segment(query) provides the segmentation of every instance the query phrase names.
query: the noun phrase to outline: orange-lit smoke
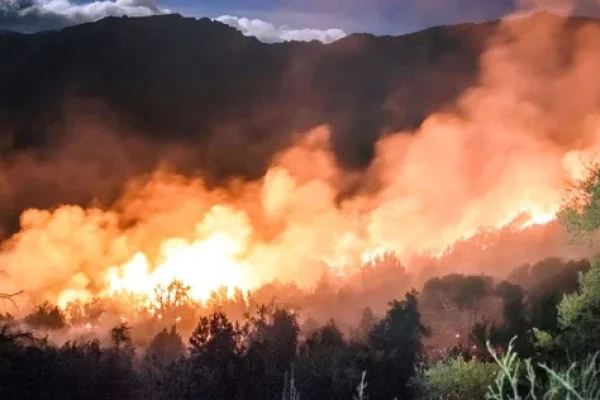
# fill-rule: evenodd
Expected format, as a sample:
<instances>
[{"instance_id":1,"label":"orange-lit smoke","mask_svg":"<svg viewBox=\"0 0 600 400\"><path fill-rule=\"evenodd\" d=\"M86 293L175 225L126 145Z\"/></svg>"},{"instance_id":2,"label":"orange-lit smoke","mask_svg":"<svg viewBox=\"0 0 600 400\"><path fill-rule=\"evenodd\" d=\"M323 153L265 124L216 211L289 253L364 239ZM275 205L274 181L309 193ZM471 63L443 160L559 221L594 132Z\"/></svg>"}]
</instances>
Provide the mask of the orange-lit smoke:
<instances>
[{"instance_id":1,"label":"orange-lit smoke","mask_svg":"<svg viewBox=\"0 0 600 400\"><path fill-rule=\"evenodd\" d=\"M560 19L549 19L543 27L525 26L518 20L501 24L482 58L480 82L461 96L453 109L430 116L417 132L401 132L381 138L376 146L376 156L368 170L350 174L339 167L329 147L329 129L320 126L298 138L297 144L275 156L266 175L258 182L233 181L229 188L208 190L201 179L187 178L164 170L132 182L112 210L63 206L51 211L27 210L21 217L21 230L1 246L0 267L7 275L0 283L0 291L25 290L35 300L49 299L63 305L72 300L89 300L95 296L109 296L122 291L149 296L157 285L179 280L190 286L193 298L203 300L221 286L250 290L271 279L292 280L302 285L314 284L324 267L342 271L384 251L395 251L401 258L424 253L437 255L457 240L476 234L482 227L501 228L526 212L530 216L519 223L524 227L552 221L570 179L581 177L584 162L600 147L600 114L597 105L600 83L594 79L600 60L600 31L597 25L584 25L575 33L568 62L559 57L564 43L558 39L565 27ZM342 187L355 180L371 183L370 188L342 201L336 198Z\"/></svg>"}]
</instances>

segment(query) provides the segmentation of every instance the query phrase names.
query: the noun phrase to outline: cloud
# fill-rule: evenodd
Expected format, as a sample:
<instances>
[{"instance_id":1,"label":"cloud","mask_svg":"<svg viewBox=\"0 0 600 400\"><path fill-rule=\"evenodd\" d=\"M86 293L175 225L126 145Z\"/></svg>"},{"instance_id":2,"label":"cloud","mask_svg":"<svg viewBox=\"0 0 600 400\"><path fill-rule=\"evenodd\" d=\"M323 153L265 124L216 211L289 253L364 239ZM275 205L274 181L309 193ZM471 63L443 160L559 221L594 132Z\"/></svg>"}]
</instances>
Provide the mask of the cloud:
<instances>
[{"instance_id":1,"label":"cloud","mask_svg":"<svg viewBox=\"0 0 600 400\"><path fill-rule=\"evenodd\" d=\"M101 0L80 4L70 0L0 0L0 30L11 30L26 33L58 29L77 24L96 21L108 17L119 17L123 16L140 17L170 13L170 11L159 6L156 0ZM269 43L291 41L310 41L317 40L327 44L347 36L342 29L290 29L285 26L279 27L259 19L223 15L214 19L240 30L245 36L255 36L261 41Z\"/></svg>"},{"instance_id":2,"label":"cloud","mask_svg":"<svg viewBox=\"0 0 600 400\"><path fill-rule=\"evenodd\" d=\"M158 6L155 0L101 0L83 4L78 4L68 0L0 0L0 29L13 30L23 32L34 32L42 30L59 29L64 27L81 23L97 21L103 18L114 16L128 16L137 17L168 13L169 11Z\"/></svg>"},{"instance_id":3,"label":"cloud","mask_svg":"<svg viewBox=\"0 0 600 400\"><path fill-rule=\"evenodd\" d=\"M291 41L302 41L307 42L316 40L325 43L331 43L345 37L346 33L340 29L291 29L285 26L279 27L259 19L249 19L249 18L224 15L214 19L240 30L245 36L253 36L264 42L271 43L275 43Z\"/></svg>"}]
</instances>

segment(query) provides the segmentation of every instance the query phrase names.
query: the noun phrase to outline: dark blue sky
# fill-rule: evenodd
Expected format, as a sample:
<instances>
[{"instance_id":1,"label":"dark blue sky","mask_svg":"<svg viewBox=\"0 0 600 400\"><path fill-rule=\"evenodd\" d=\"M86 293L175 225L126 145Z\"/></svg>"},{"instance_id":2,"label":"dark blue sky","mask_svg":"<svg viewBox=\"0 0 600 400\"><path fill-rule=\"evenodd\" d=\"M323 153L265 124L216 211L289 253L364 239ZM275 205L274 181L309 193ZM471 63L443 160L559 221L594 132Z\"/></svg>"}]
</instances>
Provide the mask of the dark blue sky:
<instances>
[{"instance_id":1,"label":"dark blue sky","mask_svg":"<svg viewBox=\"0 0 600 400\"><path fill-rule=\"evenodd\" d=\"M380 34L389 33L404 33L435 25L485 20L498 18L517 9L514 0L255 0L251 1L237 0L160 0L158 5L183 14L198 17L205 16L214 17L226 14L266 20L276 25L289 25L295 28L340 28L350 32L363 31Z\"/></svg>"}]
</instances>

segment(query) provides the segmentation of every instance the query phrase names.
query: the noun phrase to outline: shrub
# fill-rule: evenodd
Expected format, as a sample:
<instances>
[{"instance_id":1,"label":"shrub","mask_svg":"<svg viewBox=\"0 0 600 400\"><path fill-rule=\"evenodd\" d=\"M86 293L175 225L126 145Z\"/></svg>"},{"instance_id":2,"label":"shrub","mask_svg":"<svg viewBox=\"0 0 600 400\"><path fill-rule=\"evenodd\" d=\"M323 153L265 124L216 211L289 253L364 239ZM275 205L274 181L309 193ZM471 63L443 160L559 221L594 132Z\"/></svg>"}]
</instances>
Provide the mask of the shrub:
<instances>
[{"instance_id":1,"label":"shrub","mask_svg":"<svg viewBox=\"0 0 600 400\"><path fill-rule=\"evenodd\" d=\"M424 376L425 380L424 385L425 396L429 399L483 399L490 385L495 381L499 368L497 364L483 362L476 360L466 361L461 358L451 358L437 363L425 371Z\"/></svg>"}]
</instances>

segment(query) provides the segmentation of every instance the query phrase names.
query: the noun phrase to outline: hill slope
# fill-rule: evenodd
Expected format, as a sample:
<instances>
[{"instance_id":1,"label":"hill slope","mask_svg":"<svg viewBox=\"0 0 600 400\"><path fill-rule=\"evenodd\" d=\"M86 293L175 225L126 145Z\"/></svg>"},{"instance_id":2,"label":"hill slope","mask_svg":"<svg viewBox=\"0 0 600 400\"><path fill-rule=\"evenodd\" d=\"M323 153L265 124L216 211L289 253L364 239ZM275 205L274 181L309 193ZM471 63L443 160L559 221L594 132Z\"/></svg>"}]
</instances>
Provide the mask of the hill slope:
<instances>
[{"instance_id":1,"label":"hill slope","mask_svg":"<svg viewBox=\"0 0 600 400\"><path fill-rule=\"evenodd\" d=\"M62 30L30 35L0 34L0 129L2 150L9 158L26 149L45 149L46 154L61 146L75 114L111 115L121 135L159 144L184 143L186 150L194 153L193 162L185 167L199 169L213 182L232 176L259 177L271 155L287 143L294 134L324 123L332 125L335 151L341 163L348 168L362 168L372 159L374 142L385 132L413 129L432 113L452 103L465 89L477 82L480 57L497 28L498 22L434 28L401 37L377 37L370 35L352 35L332 44L310 43L264 44L220 23L168 15L144 18L111 18ZM16 208L68 201L81 202L105 195L99 189L78 191L75 184L54 197L31 195L35 183L33 177L27 195L14 202ZM567 52L576 28L586 24L599 24L596 20L573 18L568 21L560 39L565 41ZM558 16L535 15L512 23L535 28ZM100 160L114 168L110 153ZM140 156L155 160L161 157L157 152ZM89 157L97 157L98 148L91 148ZM154 162L149 161L141 170L150 170ZM119 179L139 169L124 171ZM44 189L54 184L47 178ZM128 153L122 158L135 157Z\"/></svg>"},{"instance_id":2,"label":"hill slope","mask_svg":"<svg viewBox=\"0 0 600 400\"><path fill-rule=\"evenodd\" d=\"M207 137L220 125L233 125L231 129L243 129L245 138L251 142L278 137L295 130L303 130L324 122L332 122L346 163L360 165L369 159L370 144L383 128L398 129L417 125L423 117L455 97L476 76L477 60L482 44L468 27L431 29L417 34L396 38L353 35L332 45L309 43L263 44L254 38L245 37L232 28L206 19L198 20L169 15L134 19L111 18L49 34L6 36L0 40L0 108L12 128L16 147L42 144L45 136L39 134L56 121L63 101L70 96L84 96L102 99L131 123L149 133L179 137ZM474 27L478 34L492 26ZM395 109L385 113L386 105Z\"/></svg>"}]
</instances>

